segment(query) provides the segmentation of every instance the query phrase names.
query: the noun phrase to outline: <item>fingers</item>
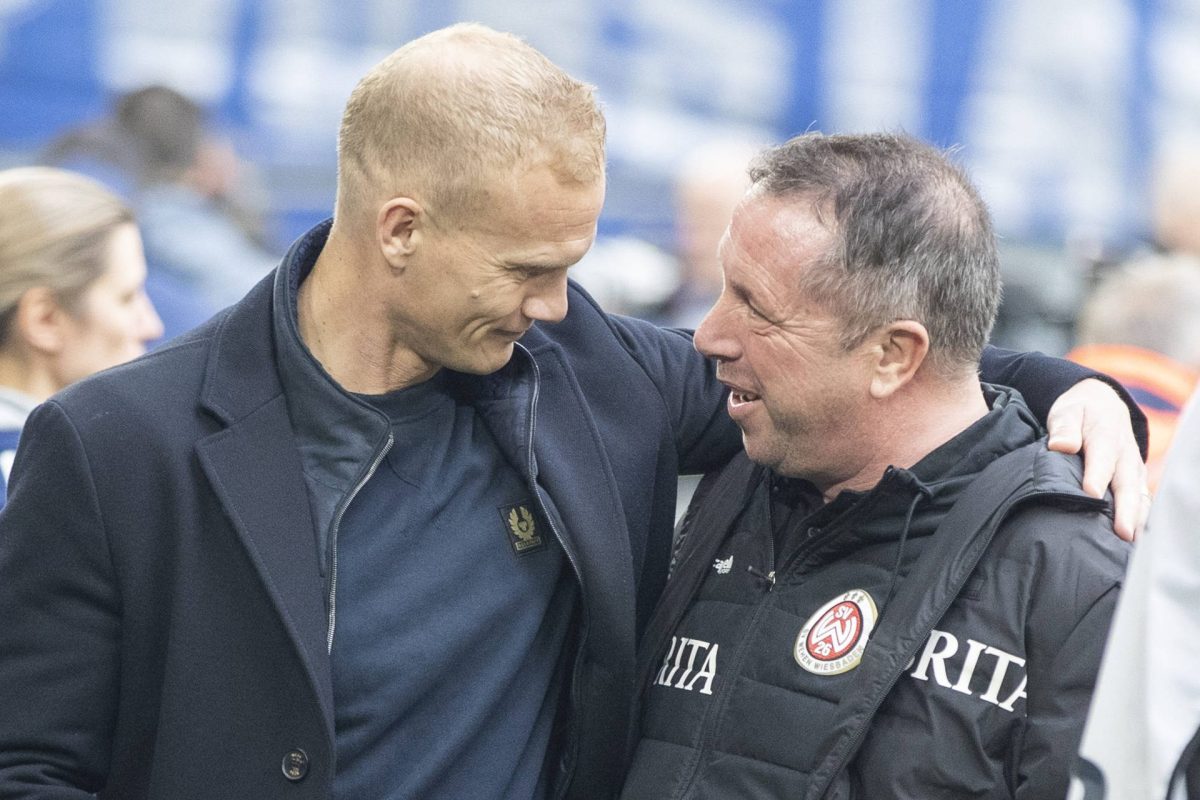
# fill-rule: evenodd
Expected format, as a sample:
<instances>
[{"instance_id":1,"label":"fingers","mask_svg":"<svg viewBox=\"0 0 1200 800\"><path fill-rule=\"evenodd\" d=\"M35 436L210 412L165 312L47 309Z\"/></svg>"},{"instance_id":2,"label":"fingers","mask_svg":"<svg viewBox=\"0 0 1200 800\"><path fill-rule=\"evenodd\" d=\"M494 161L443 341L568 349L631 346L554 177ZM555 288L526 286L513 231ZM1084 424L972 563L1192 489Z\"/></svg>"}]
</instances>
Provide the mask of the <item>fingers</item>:
<instances>
[{"instance_id":1,"label":"fingers","mask_svg":"<svg viewBox=\"0 0 1200 800\"><path fill-rule=\"evenodd\" d=\"M1147 482L1147 472L1139 457L1129 464L1127 455L1117 466L1112 482L1112 488L1114 500L1114 530L1120 538L1130 542L1134 541L1141 535L1150 512L1151 496Z\"/></svg>"},{"instance_id":2,"label":"fingers","mask_svg":"<svg viewBox=\"0 0 1200 800\"><path fill-rule=\"evenodd\" d=\"M1096 425L1083 434L1084 441L1083 448L1084 469L1082 481L1082 489L1088 496L1102 498L1111 483L1116 479L1121 450L1116 437L1106 437L1098 434ZM1141 490L1129 484L1122 488L1113 483L1114 501L1119 487L1136 494Z\"/></svg>"},{"instance_id":3,"label":"fingers","mask_svg":"<svg viewBox=\"0 0 1200 800\"><path fill-rule=\"evenodd\" d=\"M1098 380L1089 379L1081 382L1060 397L1047 416L1050 449L1066 453L1084 452L1083 492L1100 499L1111 486L1114 508L1114 530L1120 538L1131 542L1142 532L1149 512L1149 496L1147 474L1130 422L1128 409L1112 389Z\"/></svg>"},{"instance_id":4,"label":"fingers","mask_svg":"<svg viewBox=\"0 0 1200 800\"><path fill-rule=\"evenodd\" d=\"M1134 541L1144 527L1149 508L1149 493L1147 475L1136 441L1128 427L1115 429L1106 423L1084 427L1084 473L1082 485L1084 492L1093 497L1102 497L1107 488L1111 488L1113 498L1114 532L1125 541Z\"/></svg>"},{"instance_id":5,"label":"fingers","mask_svg":"<svg viewBox=\"0 0 1200 800\"><path fill-rule=\"evenodd\" d=\"M1071 454L1079 453L1083 445L1083 431L1086 406L1083 402L1074 400L1073 389L1061 397L1051 408L1047 416L1048 446L1050 450Z\"/></svg>"}]
</instances>

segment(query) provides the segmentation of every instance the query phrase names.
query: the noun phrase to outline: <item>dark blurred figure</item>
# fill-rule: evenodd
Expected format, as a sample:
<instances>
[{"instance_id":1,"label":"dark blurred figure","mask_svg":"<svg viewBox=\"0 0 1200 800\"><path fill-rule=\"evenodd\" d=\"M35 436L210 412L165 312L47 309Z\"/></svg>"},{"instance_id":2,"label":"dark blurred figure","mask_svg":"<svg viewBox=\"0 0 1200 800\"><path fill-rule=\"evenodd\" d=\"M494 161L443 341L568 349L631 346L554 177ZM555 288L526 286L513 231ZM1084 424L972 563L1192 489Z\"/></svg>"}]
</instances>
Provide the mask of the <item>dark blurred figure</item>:
<instances>
[{"instance_id":1,"label":"dark blurred figure","mask_svg":"<svg viewBox=\"0 0 1200 800\"><path fill-rule=\"evenodd\" d=\"M129 199L137 210L150 266L149 292L162 309L169 337L190 328L239 298L276 263L278 255L266 243L260 217L237 195L242 182L242 167L229 142L211 131L206 113L198 104L171 88L151 85L119 97L109 115L95 123L69 132L50 145L42 160L92 175Z\"/></svg>"},{"instance_id":2,"label":"dark blurred figure","mask_svg":"<svg viewBox=\"0 0 1200 800\"><path fill-rule=\"evenodd\" d=\"M133 358L145 352L147 342L162 336L162 324L144 290L146 270L140 237L130 208L97 182L63 170L32 167L0 171L0 339L0 507L4 505L7 481L20 432L31 409L54 393L83 377Z\"/></svg>"},{"instance_id":3,"label":"dark blurred figure","mask_svg":"<svg viewBox=\"0 0 1200 800\"><path fill-rule=\"evenodd\" d=\"M1163 461L1181 413L1200 378L1200 258L1181 254L1146 254L1105 275L1086 301L1077 321L1077 347L1067 355L1073 361L1106 373L1123 383L1145 413L1149 424L1149 451L1147 461L1151 488L1156 486L1162 471Z\"/></svg>"}]
</instances>

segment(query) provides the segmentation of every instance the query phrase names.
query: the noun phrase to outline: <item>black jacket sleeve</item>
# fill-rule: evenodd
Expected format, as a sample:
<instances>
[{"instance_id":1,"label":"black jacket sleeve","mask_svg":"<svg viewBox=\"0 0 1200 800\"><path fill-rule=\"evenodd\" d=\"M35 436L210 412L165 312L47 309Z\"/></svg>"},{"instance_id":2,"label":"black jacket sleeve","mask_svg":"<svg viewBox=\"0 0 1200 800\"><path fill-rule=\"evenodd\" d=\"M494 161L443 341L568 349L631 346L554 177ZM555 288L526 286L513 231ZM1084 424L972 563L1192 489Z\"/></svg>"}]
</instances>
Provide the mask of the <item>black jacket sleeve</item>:
<instances>
[{"instance_id":1,"label":"black jacket sleeve","mask_svg":"<svg viewBox=\"0 0 1200 800\"><path fill-rule=\"evenodd\" d=\"M1092 378L1105 382L1114 389L1129 409L1134 434L1144 460L1148 450L1148 429L1145 415L1122 385L1110 377L1067 360L1051 357L1037 352L1021 353L988 346L984 350L981 362L981 377L984 382L1008 386L1018 390L1039 420L1044 424L1051 406L1057 398L1079 381Z\"/></svg>"}]
</instances>

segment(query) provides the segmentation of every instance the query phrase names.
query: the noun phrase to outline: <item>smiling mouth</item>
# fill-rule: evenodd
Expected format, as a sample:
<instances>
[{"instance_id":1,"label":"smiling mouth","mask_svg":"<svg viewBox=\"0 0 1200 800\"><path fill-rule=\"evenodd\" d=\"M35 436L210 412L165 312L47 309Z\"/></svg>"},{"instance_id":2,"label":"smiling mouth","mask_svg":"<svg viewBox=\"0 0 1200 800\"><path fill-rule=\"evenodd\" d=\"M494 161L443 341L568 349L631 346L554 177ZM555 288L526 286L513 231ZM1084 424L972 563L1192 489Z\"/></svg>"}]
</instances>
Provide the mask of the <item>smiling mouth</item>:
<instances>
[{"instance_id":1,"label":"smiling mouth","mask_svg":"<svg viewBox=\"0 0 1200 800\"><path fill-rule=\"evenodd\" d=\"M730 392L731 404L735 407L747 404L761 399L760 395L755 394L738 390L734 390Z\"/></svg>"}]
</instances>

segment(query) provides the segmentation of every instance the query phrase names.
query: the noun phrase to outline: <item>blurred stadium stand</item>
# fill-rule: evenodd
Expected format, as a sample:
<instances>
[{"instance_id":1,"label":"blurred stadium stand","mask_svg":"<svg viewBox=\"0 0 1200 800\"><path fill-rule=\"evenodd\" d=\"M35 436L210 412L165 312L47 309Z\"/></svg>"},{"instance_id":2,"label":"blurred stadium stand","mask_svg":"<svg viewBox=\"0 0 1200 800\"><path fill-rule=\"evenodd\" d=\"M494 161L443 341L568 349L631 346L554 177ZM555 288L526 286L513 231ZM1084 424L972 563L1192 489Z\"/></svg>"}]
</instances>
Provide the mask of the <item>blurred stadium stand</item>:
<instances>
[{"instance_id":1,"label":"blurred stadium stand","mask_svg":"<svg viewBox=\"0 0 1200 800\"><path fill-rule=\"evenodd\" d=\"M719 135L773 141L803 130L848 131L901 128L943 146L960 145L962 159L981 186L1014 257L1030 256L1009 278L1029 285L1021 303L1039 303L1038 274L1063 264L1047 302L1052 328L1072 305L1079 259L1132 248L1146 236L1149 167L1159 141L1200 136L1200 0L624 0L93 0L0 0L0 164L26 163L58 132L100 115L111 95L153 82L172 86L211 108L243 157L256 164L269 193L270 222L281 246L329 210L333 197L335 135L342 104L358 76L385 54L412 37L458 20L476 20L521 34L573 73L598 85L610 122L610 188L601 233L638 238L672 250L671 181L679 160L694 144Z\"/></svg>"}]
</instances>

